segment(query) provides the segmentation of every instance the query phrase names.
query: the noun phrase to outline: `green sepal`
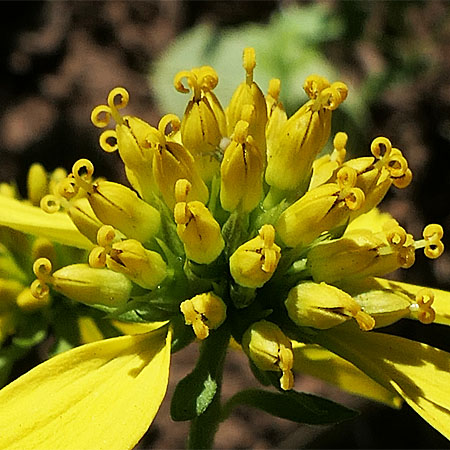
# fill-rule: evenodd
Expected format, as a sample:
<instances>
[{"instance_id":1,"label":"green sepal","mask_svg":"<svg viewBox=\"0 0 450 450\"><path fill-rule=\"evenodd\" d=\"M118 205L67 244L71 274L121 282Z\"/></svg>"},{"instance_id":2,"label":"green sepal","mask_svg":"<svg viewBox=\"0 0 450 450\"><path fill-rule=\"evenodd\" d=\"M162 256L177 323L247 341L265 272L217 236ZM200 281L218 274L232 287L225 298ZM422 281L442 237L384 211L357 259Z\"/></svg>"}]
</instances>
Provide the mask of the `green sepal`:
<instances>
[{"instance_id":1,"label":"green sepal","mask_svg":"<svg viewBox=\"0 0 450 450\"><path fill-rule=\"evenodd\" d=\"M229 258L239 246L245 242L248 238L249 218L248 214L242 214L237 211L232 212L224 224L222 228L222 234L224 239L226 243L225 251L225 255L228 261Z\"/></svg>"},{"instance_id":2,"label":"green sepal","mask_svg":"<svg viewBox=\"0 0 450 450\"><path fill-rule=\"evenodd\" d=\"M12 338L12 342L15 346L27 349L32 347L42 342L47 337L47 322L39 311L38 313L24 315L20 317L20 321L15 335Z\"/></svg>"},{"instance_id":3,"label":"green sepal","mask_svg":"<svg viewBox=\"0 0 450 450\"><path fill-rule=\"evenodd\" d=\"M315 425L331 424L351 419L358 415L359 413L335 402L310 394L302 393L294 391L280 392L272 392L256 389L248 389L240 392L233 396L223 407L223 415L222 420L226 420L236 406L243 405L251 406L262 410L274 416L290 420L294 422Z\"/></svg>"},{"instance_id":4,"label":"green sepal","mask_svg":"<svg viewBox=\"0 0 450 450\"><path fill-rule=\"evenodd\" d=\"M11 344L0 349L0 388L2 387L10 381L9 377L12 370L15 362L25 357L30 349L21 347Z\"/></svg>"},{"instance_id":5,"label":"green sepal","mask_svg":"<svg viewBox=\"0 0 450 450\"><path fill-rule=\"evenodd\" d=\"M66 301L62 298L58 298L58 301L54 303L51 313L52 330L55 338L55 342L50 351L50 357L68 350L80 344L80 337L79 328L77 320L77 316L74 310L76 306L69 307L70 303ZM94 311L94 309L86 307L88 309Z\"/></svg>"},{"instance_id":6,"label":"green sepal","mask_svg":"<svg viewBox=\"0 0 450 450\"><path fill-rule=\"evenodd\" d=\"M213 400L220 387L224 360L229 340L229 332L226 325L222 325L218 330L212 331L210 335L202 344L198 361L196 366L193 371L180 381L176 387L172 398L171 407L171 416L174 421L182 421L191 420L199 416L204 413Z\"/></svg>"},{"instance_id":7,"label":"green sepal","mask_svg":"<svg viewBox=\"0 0 450 450\"><path fill-rule=\"evenodd\" d=\"M163 242L167 244L167 248L175 255L182 257L184 254L184 248L182 243L177 234L176 229L176 225L173 218L173 213L161 198L155 196L155 206L160 213L161 217L161 224L160 229L158 233L158 243Z\"/></svg>"}]
</instances>

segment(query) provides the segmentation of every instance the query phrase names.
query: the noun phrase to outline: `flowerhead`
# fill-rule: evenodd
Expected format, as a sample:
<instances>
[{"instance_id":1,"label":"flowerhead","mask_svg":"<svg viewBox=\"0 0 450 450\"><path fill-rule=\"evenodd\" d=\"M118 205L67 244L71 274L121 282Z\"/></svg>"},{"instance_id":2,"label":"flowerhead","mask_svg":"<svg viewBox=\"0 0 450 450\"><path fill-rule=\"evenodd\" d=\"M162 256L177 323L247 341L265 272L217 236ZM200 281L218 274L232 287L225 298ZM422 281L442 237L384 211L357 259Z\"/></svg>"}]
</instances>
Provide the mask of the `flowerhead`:
<instances>
[{"instance_id":1,"label":"flowerhead","mask_svg":"<svg viewBox=\"0 0 450 450\"><path fill-rule=\"evenodd\" d=\"M209 65L184 71L175 76L174 88L189 96L183 118L168 113L154 126L137 117L122 114L131 99L124 87L111 90L106 103L93 109L92 121L98 128L108 128L100 136L100 146L107 152L119 151L130 186L96 178L93 163L83 159L75 162L69 175L60 177L50 192L37 181L33 203L39 202L44 212L15 200L0 198L15 213L0 220L1 225L85 249L84 260L58 266L47 257L38 257L32 266L35 277L28 294L37 302L54 293L121 321L147 324L155 330L144 334L107 339L71 351L44 363L0 392L1 424L15 420L0 436L7 444L37 448L51 436L53 446L76 442L79 449L95 444L95 448L132 448L151 423L164 396L168 379L170 354L197 340L203 345L198 364L174 395L172 413L176 420L198 419L218 403L223 359L231 337L242 347L257 378L272 385L283 394L295 388L294 371L301 370L326 377L334 370L349 374L350 383L337 383L342 387L397 406L401 397L442 433L450 437L450 396L446 388L449 354L430 347L372 331L405 318L448 324L450 315L444 301L449 294L377 278L414 264L417 251L423 249L426 257L437 258L443 253L442 226L430 224L418 240L391 217L379 213L377 207L391 188L405 189L413 177L405 156L386 137L375 138L366 157L347 159L347 135L341 131L333 137L333 150L321 156L329 139L333 112L347 99L348 89L344 83L314 75L305 79L304 88L309 99L289 118L280 100L280 81L272 80L266 95L254 80L256 61L253 49L246 48L243 55L244 77L226 108L213 93L220 77ZM117 417L126 417L113 433L80 432L86 425L88 407L97 414L95 429L110 426ZM47 408L27 408L28 401L37 403L48 395L51 400ZM430 375L438 380L433 387L422 385ZM401 351L387 352L388 345L396 345ZM75 376L81 379L72 386L66 381ZM42 226L29 224L37 216ZM415 357L424 372L413 364ZM61 419L55 428L54 414ZM312 356L320 348L320 358Z\"/></svg>"}]
</instances>

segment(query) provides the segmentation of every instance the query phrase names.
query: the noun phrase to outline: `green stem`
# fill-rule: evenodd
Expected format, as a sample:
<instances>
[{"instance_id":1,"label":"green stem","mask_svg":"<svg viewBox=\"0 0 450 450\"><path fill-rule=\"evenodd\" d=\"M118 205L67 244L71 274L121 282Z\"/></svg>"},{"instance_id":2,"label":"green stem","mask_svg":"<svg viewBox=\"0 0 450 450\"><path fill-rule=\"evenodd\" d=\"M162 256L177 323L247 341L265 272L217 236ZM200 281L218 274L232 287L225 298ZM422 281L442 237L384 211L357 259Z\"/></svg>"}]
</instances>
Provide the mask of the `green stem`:
<instances>
[{"instance_id":1,"label":"green stem","mask_svg":"<svg viewBox=\"0 0 450 450\"><path fill-rule=\"evenodd\" d=\"M215 360L211 369L211 374L217 384L217 388L213 399L207 408L203 413L192 420L187 445L187 449L212 449L215 436L222 418L221 409L221 399L220 401L223 372L223 368L230 337L230 330L226 323L217 330L212 333L203 343L201 351L202 355L210 355L210 358Z\"/></svg>"}]
</instances>

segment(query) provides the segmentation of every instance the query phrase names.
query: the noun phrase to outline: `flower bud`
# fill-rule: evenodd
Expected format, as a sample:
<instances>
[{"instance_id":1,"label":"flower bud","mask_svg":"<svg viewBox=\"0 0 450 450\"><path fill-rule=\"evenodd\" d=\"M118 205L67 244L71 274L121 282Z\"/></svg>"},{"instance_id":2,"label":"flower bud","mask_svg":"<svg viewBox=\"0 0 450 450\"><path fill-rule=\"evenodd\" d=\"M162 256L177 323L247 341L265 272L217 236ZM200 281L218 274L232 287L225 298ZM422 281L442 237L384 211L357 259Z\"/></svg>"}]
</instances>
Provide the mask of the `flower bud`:
<instances>
[{"instance_id":1,"label":"flower bud","mask_svg":"<svg viewBox=\"0 0 450 450\"><path fill-rule=\"evenodd\" d=\"M94 169L92 163L87 160L79 160L74 164L72 172L76 184L87 191L87 197L92 208L99 220L105 224L110 224L124 233L127 237L136 239L142 242L146 242L156 234L160 225L160 214L156 209L138 197L136 193L121 184L107 181L99 181L91 184L91 180Z\"/></svg>"},{"instance_id":2,"label":"flower bud","mask_svg":"<svg viewBox=\"0 0 450 450\"><path fill-rule=\"evenodd\" d=\"M115 272L109 269L93 268L86 264L74 264L62 268L53 273L51 283L54 289L71 299L89 305L102 305L110 307L118 307L126 304L130 297L132 284L128 277L120 273Z\"/></svg>"},{"instance_id":3,"label":"flower bud","mask_svg":"<svg viewBox=\"0 0 450 450\"><path fill-rule=\"evenodd\" d=\"M172 209L175 204L174 192L177 180L182 179L190 180L191 188L189 192L189 200L197 200L203 203L207 202L209 195L208 190L198 171L193 157L182 145L172 142L167 142L166 146L158 148L154 157L154 176L164 200L168 207Z\"/></svg>"},{"instance_id":4,"label":"flower bud","mask_svg":"<svg viewBox=\"0 0 450 450\"><path fill-rule=\"evenodd\" d=\"M331 123L331 113L346 97L347 87L342 83L334 83L330 86L321 77L313 76L312 80L317 78L317 85L321 84L320 89L317 93L315 89L310 89L311 79L306 79L305 88L311 99L289 118L280 131L277 142L273 144L267 163L266 180L268 184L280 190L295 191L305 191L310 178L313 162L329 138Z\"/></svg>"},{"instance_id":5,"label":"flower bud","mask_svg":"<svg viewBox=\"0 0 450 450\"><path fill-rule=\"evenodd\" d=\"M159 229L160 223L160 214L156 209L138 197L137 194L130 189L120 184L106 181L97 182L93 187L93 192L88 194L88 198L93 210L96 215L103 223L112 225L124 233L127 237L136 239L142 242L146 242L154 236Z\"/></svg>"},{"instance_id":6,"label":"flower bud","mask_svg":"<svg viewBox=\"0 0 450 450\"><path fill-rule=\"evenodd\" d=\"M266 102L268 115L268 119L266 131L267 159L271 159L271 155L277 150L273 148L278 144L278 137L280 134L281 130L287 121L287 115L282 103L279 99L280 89L280 79L271 79L269 86L268 93L266 97Z\"/></svg>"},{"instance_id":7,"label":"flower bud","mask_svg":"<svg viewBox=\"0 0 450 450\"><path fill-rule=\"evenodd\" d=\"M30 166L27 176L27 190L28 198L33 206L39 206L40 201L48 192L48 176L46 171L44 167L39 163L35 163Z\"/></svg>"},{"instance_id":8,"label":"flower bud","mask_svg":"<svg viewBox=\"0 0 450 450\"><path fill-rule=\"evenodd\" d=\"M42 237L37 237L33 243L31 250L31 256L33 261L39 258L46 258L52 261L56 261L56 251L53 243L49 239Z\"/></svg>"},{"instance_id":9,"label":"flower bud","mask_svg":"<svg viewBox=\"0 0 450 450\"><path fill-rule=\"evenodd\" d=\"M243 244L234 252L230 258L230 272L235 282L241 286L251 288L257 288L261 287L271 278L277 267L281 253L281 248L274 243L275 233L273 226L269 225L264 225L259 231L258 236Z\"/></svg>"},{"instance_id":10,"label":"flower bud","mask_svg":"<svg viewBox=\"0 0 450 450\"><path fill-rule=\"evenodd\" d=\"M123 87L113 88L109 94L107 101L108 105L99 105L92 111L91 120L96 127L103 128L107 126L111 117L115 120L116 126L115 130L107 130L102 133L100 137L100 147L107 152L119 151L120 156L126 167L130 170L133 174L139 185L139 192L146 201L150 200L155 190L155 185L151 175L152 173L153 150L147 146L146 138L150 133L156 129L144 121L134 116L121 116L118 110L126 107L129 101L129 93Z\"/></svg>"},{"instance_id":11,"label":"flower bud","mask_svg":"<svg viewBox=\"0 0 450 450\"><path fill-rule=\"evenodd\" d=\"M247 117L243 117L243 113L248 105L254 110L250 121L248 133L255 139L256 147L261 151L261 156L265 155L266 149L266 143L265 132L267 120L267 109L264 95L259 87L253 80L253 72L256 65L255 52L253 48L245 48L243 55L243 65L246 72L246 80L239 85L235 91L230 101L226 112L228 127L228 136L231 136L234 131L236 124L242 119L247 120Z\"/></svg>"},{"instance_id":12,"label":"flower bud","mask_svg":"<svg viewBox=\"0 0 450 450\"><path fill-rule=\"evenodd\" d=\"M176 187L176 194L177 203L174 210L174 217L177 224L177 233L184 245L185 252L188 259L200 264L208 264L212 262L219 256L223 249L225 244L221 232L220 226L206 206L202 202L194 201L186 202L187 197L191 186L187 180L178 180Z\"/></svg>"},{"instance_id":13,"label":"flower bud","mask_svg":"<svg viewBox=\"0 0 450 450\"><path fill-rule=\"evenodd\" d=\"M288 314L292 321L300 326L305 326L320 329L326 329L331 328L353 318L355 319L362 330L367 331L373 329L375 322L373 318L368 314L362 311L361 306L347 293L335 287L325 283L303 282L294 287L289 293L285 303Z\"/></svg>"},{"instance_id":14,"label":"flower bud","mask_svg":"<svg viewBox=\"0 0 450 450\"><path fill-rule=\"evenodd\" d=\"M179 307L185 318L185 323L188 325L192 325L194 332L198 339L202 340L208 337L210 329L217 329L226 320L226 306L222 299L212 292L200 294L188 300L183 301Z\"/></svg>"},{"instance_id":15,"label":"flower bud","mask_svg":"<svg viewBox=\"0 0 450 450\"><path fill-rule=\"evenodd\" d=\"M92 242L96 242L97 232L103 224L96 216L93 211L89 201L86 197L82 197L72 202L71 203L67 213L78 230Z\"/></svg>"},{"instance_id":16,"label":"flower bud","mask_svg":"<svg viewBox=\"0 0 450 450\"><path fill-rule=\"evenodd\" d=\"M278 326L273 323L263 320L253 324L243 335L242 344L243 349L259 370L282 372L280 383L282 390L289 390L293 388L294 380L292 371L293 363L293 356L292 345L290 341L284 334Z\"/></svg>"},{"instance_id":17,"label":"flower bud","mask_svg":"<svg viewBox=\"0 0 450 450\"><path fill-rule=\"evenodd\" d=\"M343 168L338 173L337 183L327 183L319 186L309 191L293 204L286 209L280 216L276 226L277 231L285 244L290 247L296 247L300 245L306 245L310 243L324 232L332 230L346 221L351 211L359 209L364 201L364 194L360 189L353 187L357 175L349 168Z\"/></svg>"},{"instance_id":18,"label":"flower bud","mask_svg":"<svg viewBox=\"0 0 450 450\"><path fill-rule=\"evenodd\" d=\"M154 289L163 281L167 274L167 266L159 253L145 249L140 242L132 239L122 241L112 244L112 248L106 260L106 264L108 268L116 272L122 273L126 275L137 284L146 289Z\"/></svg>"},{"instance_id":19,"label":"flower bud","mask_svg":"<svg viewBox=\"0 0 450 450\"><path fill-rule=\"evenodd\" d=\"M185 147L194 155L198 155L203 153L207 153L215 151L219 144L222 137L219 128L216 117L206 97L202 96L199 100L193 99L187 105L181 125L182 140Z\"/></svg>"},{"instance_id":20,"label":"flower bud","mask_svg":"<svg viewBox=\"0 0 450 450\"><path fill-rule=\"evenodd\" d=\"M237 209L243 212L250 212L256 207L261 199L263 191L263 181L262 176L264 168L264 164L260 152L256 146L252 136L248 136L249 123L241 120L237 123L232 141L226 148L221 166L221 182L220 199L223 208L228 211L233 211Z\"/></svg>"}]
</instances>

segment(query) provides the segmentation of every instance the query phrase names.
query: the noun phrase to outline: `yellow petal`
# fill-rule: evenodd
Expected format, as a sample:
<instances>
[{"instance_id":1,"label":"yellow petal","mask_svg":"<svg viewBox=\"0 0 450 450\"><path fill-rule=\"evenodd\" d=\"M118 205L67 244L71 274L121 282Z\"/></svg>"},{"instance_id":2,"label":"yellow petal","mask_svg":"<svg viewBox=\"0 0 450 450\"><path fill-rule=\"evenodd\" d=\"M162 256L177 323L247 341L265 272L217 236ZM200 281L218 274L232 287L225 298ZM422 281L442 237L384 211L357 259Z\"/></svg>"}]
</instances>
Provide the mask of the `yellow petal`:
<instances>
[{"instance_id":1,"label":"yellow petal","mask_svg":"<svg viewBox=\"0 0 450 450\"><path fill-rule=\"evenodd\" d=\"M386 388L398 393L413 409L448 439L450 439L450 354L425 344L409 340L401 337L372 332L364 333L355 328L344 325L322 332L318 338L321 344L354 364L375 380Z\"/></svg>"},{"instance_id":2,"label":"yellow petal","mask_svg":"<svg viewBox=\"0 0 450 450\"><path fill-rule=\"evenodd\" d=\"M83 235L77 229L67 214L58 212L53 214L49 214L45 212L38 207L29 205L21 201L0 195L0 225L2 225L22 232L44 237L56 242L70 246L86 249L92 248L93 244Z\"/></svg>"},{"instance_id":3,"label":"yellow petal","mask_svg":"<svg viewBox=\"0 0 450 450\"><path fill-rule=\"evenodd\" d=\"M348 225L346 232L348 231L364 229L368 229L374 232L383 231L383 225L388 221L392 219L392 216L387 212L382 212L377 208L373 208L368 212L359 216Z\"/></svg>"},{"instance_id":4,"label":"yellow petal","mask_svg":"<svg viewBox=\"0 0 450 450\"><path fill-rule=\"evenodd\" d=\"M166 392L169 372L171 332L164 328L159 331L132 336L123 336L87 344L56 356L33 369L0 391L0 448L35 450L51 449L66 450L119 450L132 449L146 431L156 414Z\"/></svg>"},{"instance_id":5,"label":"yellow petal","mask_svg":"<svg viewBox=\"0 0 450 450\"><path fill-rule=\"evenodd\" d=\"M349 362L329 351L317 345L293 342L294 362L294 371L311 375L350 393L365 397L369 399L381 402L395 408L399 408L402 403L402 398L380 385L359 369Z\"/></svg>"},{"instance_id":6,"label":"yellow petal","mask_svg":"<svg viewBox=\"0 0 450 450\"><path fill-rule=\"evenodd\" d=\"M156 330L167 324L167 321L146 323L138 323L124 322L116 320L112 320L111 322L114 327L124 334L128 335L141 334Z\"/></svg>"}]
</instances>

